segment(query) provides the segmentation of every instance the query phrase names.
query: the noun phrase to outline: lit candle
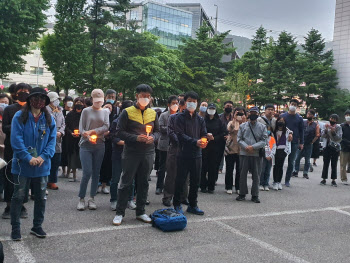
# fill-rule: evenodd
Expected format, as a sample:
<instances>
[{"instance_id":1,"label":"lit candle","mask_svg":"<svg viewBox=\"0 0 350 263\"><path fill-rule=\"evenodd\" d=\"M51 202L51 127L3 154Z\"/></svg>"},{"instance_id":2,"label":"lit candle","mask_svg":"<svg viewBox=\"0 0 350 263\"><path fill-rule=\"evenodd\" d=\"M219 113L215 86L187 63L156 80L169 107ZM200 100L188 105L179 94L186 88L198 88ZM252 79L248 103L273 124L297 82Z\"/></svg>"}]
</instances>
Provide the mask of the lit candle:
<instances>
[{"instance_id":1,"label":"lit candle","mask_svg":"<svg viewBox=\"0 0 350 263\"><path fill-rule=\"evenodd\" d=\"M201 138L202 143L207 143L207 138Z\"/></svg>"},{"instance_id":2,"label":"lit candle","mask_svg":"<svg viewBox=\"0 0 350 263\"><path fill-rule=\"evenodd\" d=\"M79 135L79 130L77 129L75 129L74 132L75 135Z\"/></svg>"},{"instance_id":3,"label":"lit candle","mask_svg":"<svg viewBox=\"0 0 350 263\"><path fill-rule=\"evenodd\" d=\"M97 141L97 135L91 135L90 138L90 142L95 144Z\"/></svg>"},{"instance_id":4,"label":"lit candle","mask_svg":"<svg viewBox=\"0 0 350 263\"><path fill-rule=\"evenodd\" d=\"M152 126L150 125L146 125L146 132L148 137L149 135L150 134L152 130Z\"/></svg>"}]
</instances>

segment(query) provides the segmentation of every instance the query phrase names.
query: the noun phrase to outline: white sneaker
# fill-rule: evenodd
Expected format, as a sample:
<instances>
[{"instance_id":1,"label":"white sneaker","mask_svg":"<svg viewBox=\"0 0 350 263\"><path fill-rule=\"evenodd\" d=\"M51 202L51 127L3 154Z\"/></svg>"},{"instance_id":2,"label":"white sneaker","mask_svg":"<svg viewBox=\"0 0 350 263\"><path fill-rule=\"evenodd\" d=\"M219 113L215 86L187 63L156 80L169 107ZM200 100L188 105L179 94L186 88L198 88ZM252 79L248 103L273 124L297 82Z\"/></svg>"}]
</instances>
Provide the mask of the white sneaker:
<instances>
[{"instance_id":1,"label":"white sneaker","mask_svg":"<svg viewBox=\"0 0 350 263\"><path fill-rule=\"evenodd\" d=\"M90 198L88 201L88 208L91 210L96 210L97 208L97 206L94 199Z\"/></svg>"},{"instance_id":2,"label":"white sneaker","mask_svg":"<svg viewBox=\"0 0 350 263\"><path fill-rule=\"evenodd\" d=\"M341 181L343 185L348 185L348 181Z\"/></svg>"},{"instance_id":3,"label":"white sneaker","mask_svg":"<svg viewBox=\"0 0 350 263\"><path fill-rule=\"evenodd\" d=\"M269 191L270 190L268 186L265 186L264 189L265 191Z\"/></svg>"},{"instance_id":4,"label":"white sneaker","mask_svg":"<svg viewBox=\"0 0 350 263\"><path fill-rule=\"evenodd\" d=\"M46 196L50 195L49 194L48 190L46 190Z\"/></svg>"},{"instance_id":5,"label":"white sneaker","mask_svg":"<svg viewBox=\"0 0 350 263\"><path fill-rule=\"evenodd\" d=\"M77 210L82 211L86 210L85 209L85 201L84 200L80 200L77 206Z\"/></svg>"},{"instance_id":6,"label":"white sneaker","mask_svg":"<svg viewBox=\"0 0 350 263\"><path fill-rule=\"evenodd\" d=\"M110 207L112 211L116 211L117 201L112 201L110 205Z\"/></svg>"},{"instance_id":7,"label":"white sneaker","mask_svg":"<svg viewBox=\"0 0 350 263\"><path fill-rule=\"evenodd\" d=\"M111 193L110 192L107 187L103 188L102 189L102 193L107 194Z\"/></svg>"},{"instance_id":8,"label":"white sneaker","mask_svg":"<svg viewBox=\"0 0 350 263\"><path fill-rule=\"evenodd\" d=\"M278 185L280 184L276 183L273 183L273 190L278 190Z\"/></svg>"},{"instance_id":9,"label":"white sneaker","mask_svg":"<svg viewBox=\"0 0 350 263\"><path fill-rule=\"evenodd\" d=\"M101 193L102 189L102 186L99 186L97 190L97 193Z\"/></svg>"},{"instance_id":10,"label":"white sneaker","mask_svg":"<svg viewBox=\"0 0 350 263\"><path fill-rule=\"evenodd\" d=\"M134 201L128 201L128 203L127 207L131 210L135 210L136 208L136 203L135 205Z\"/></svg>"},{"instance_id":11,"label":"white sneaker","mask_svg":"<svg viewBox=\"0 0 350 263\"><path fill-rule=\"evenodd\" d=\"M260 191L264 191L266 189L264 187L260 185L259 188Z\"/></svg>"},{"instance_id":12,"label":"white sneaker","mask_svg":"<svg viewBox=\"0 0 350 263\"><path fill-rule=\"evenodd\" d=\"M233 193L233 191L231 190L227 190L226 193L232 195Z\"/></svg>"},{"instance_id":13,"label":"white sneaker","mask_svg":"<svg viewBox=\"0 0 350 263\"><path fill-rule=\"evenodd\" d=\"M113 220L113 225L119 226L120 225L121 225L123 217L124 216L118 215L116 215Z\"/></svg>"},{"instance_id":14,"label":"white sneaker","mask_svg":"<svg viewBox=\"0 0 350 263\"><path fill-rule=\"evenodd\" d=\"M145 223L152 223L152 220L148 215L144 214L143 215L137 216L136 215L136 219Z\"/></svg>"},{"instance_id":15,"label":"white sneaker","mask_svg":"<svg viewBox=\"0 0 350 263\"><path fill-rule=\"evenodd\" d=\"M240 190L236 190L236 194L240 195L238 194L240 194Z\"/></svg>"},{"instance_id":16,"label":"white sneaker","mask_svg":"<svg viewBox=\"0 0 350 263\"><path fill-rule=\"evenodd\" d=\"M280 183L278 183L278 190L282 190L282 184Z\"/></svg>"}]
</instances>

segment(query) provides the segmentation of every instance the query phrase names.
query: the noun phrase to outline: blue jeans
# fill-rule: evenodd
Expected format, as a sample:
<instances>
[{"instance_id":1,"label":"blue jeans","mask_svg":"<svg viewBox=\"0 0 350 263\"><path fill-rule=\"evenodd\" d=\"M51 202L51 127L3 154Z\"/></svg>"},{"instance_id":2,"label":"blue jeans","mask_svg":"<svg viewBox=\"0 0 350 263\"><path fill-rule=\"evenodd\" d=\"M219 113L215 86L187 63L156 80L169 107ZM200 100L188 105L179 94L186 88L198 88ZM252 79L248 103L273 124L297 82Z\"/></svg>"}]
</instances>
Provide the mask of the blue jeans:
<instances>
[{"instance_id":1,"label":"blue jeans","mask_svg":"<svg viewBox=\"0 0 350 263\"><path fill-rule=\"evenodd\" d=\"M299 144L297 143L291 143L291 152L288 157L288 167L286 173L285 181L287 184L287 182L289 183L292 173L294 169L294 166L296 155L298 151Z\"/></svg>"},{"instance_id":2,"label":"blue jeans","mask_svg":"<svg viewBox=\"0 0 350 263\"><path fill-rule=\"evenodd\" d=\"M61 163L61 153L55 153L53 157L51 159L51 165L50 174L48 179L48 183L57 183L57 181L58 169Z\"/></svg>"},{"instance_id":3,"label":"blue jeans","mask_svg":"<svg viewBox=\"0 0 350 263\"><path fill-rule=\"evenodd\" d=\"M34 215L33 226L36 228L41 226L44 220L45 209L46 203L46 189L48 180L48 176L41 177L37 177L33 178L15 175L13 175L14 182L19 185L14 185L14 191L11 202L11 207L10 211L11 215L11 224L13 230L20 229L20 215L24 200L29 190L29 188L31 185L32 193L35 197L34 204Z\"/></svg>"},{"instance_id":4,"label":"blue jeans","mask_svg":"<svg viewBox=\"0 0 350 263\"><path fill-rule=\"evenodd\" d=\"M86 143L80 147L80 158L82 166L83 175L80 186L79 196L82 200L86 196L87 186L91 177L91 181L90 198L96 196L98 186L100 169L101 169L101 165L104 157L105 149L105 144L103 143L94 145L90 144L86 145Z\"/></svg>"},{"instance_id":5,"label":"blue jeans","mask_svg":"<svg viewBox=\"0 0 350 263\"><path fill-rule=\"evenodd\" d=\"M272 166L272 160L268 161L265 157L263 160L262 172L260 178L260 185L263 186L268 186L269 184L270 175Z\"/></svg>"},{"instance_id":6,"label":"blue jeans","mask_svg":"<svg viewBox=\"0 0 350 263\"><path fill-rule=\"evenodd\" d=\"M298 150L297 155L295 162L295 166L294 170L297 174L299 171L300 165L300 161L304 156L305 158L305 162L303 174L306 174L307 176L310 166L310 160L312 152L313 144L304 144L304 147L302 151Z\"/></svg>"}]
</instances>

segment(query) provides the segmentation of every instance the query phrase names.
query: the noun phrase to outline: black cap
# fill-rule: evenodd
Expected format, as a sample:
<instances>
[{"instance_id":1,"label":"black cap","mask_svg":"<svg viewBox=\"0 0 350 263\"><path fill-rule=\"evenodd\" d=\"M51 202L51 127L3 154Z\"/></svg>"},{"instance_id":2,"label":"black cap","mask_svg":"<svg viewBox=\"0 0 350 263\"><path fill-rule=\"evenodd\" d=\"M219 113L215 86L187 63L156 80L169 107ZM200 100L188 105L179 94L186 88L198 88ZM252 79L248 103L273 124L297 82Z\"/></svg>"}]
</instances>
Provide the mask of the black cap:
<instances>
[{"instance_id":1,"label":"black cap","mask_svg":"<svg viewBox=\"0 0 350 263\"><path fill-rule=\"evenodd\" d=\"M43 88L37 87L36 87L31 90L29 95L27 99L27 103L29 104L30 102L30 98L37 95L45 96L46 100L46 106L50 104L50 100L48 96L47 97L47 93Z\"/></svg>"},{"instance_id":2,"label":"black cap","mask_svg":"<svg viewBox=\"0 0 350 263\"><path fill-rule=\"evenodd\" d=\"M216 109L216 105L213 103L209 103L207 108L210 109L208 108L212 108Z\"/></svg>"}]
</instances>

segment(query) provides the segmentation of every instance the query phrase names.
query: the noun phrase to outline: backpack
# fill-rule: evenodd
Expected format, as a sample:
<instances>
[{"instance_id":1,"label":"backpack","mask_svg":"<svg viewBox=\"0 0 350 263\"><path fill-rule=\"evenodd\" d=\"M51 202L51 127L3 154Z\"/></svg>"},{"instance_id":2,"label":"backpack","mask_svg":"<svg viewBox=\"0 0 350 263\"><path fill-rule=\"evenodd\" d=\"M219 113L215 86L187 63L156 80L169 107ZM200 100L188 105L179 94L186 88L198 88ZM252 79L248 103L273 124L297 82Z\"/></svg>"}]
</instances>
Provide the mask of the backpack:
<instances>
[{"instance_id":1,"label":"backpack","mask_svg":"<svg viewBox=\"0 0 350 263\"><path fill-rule=\"evenodd\" d=\"M163 209L157 210L152 214L150 216L152 220L152 226L158 228L164 232L179 231L184 229L187 225L187 219L183 214L177 213L175 209L171 208L167 208Z\"/></svg>"}]
</instances>

